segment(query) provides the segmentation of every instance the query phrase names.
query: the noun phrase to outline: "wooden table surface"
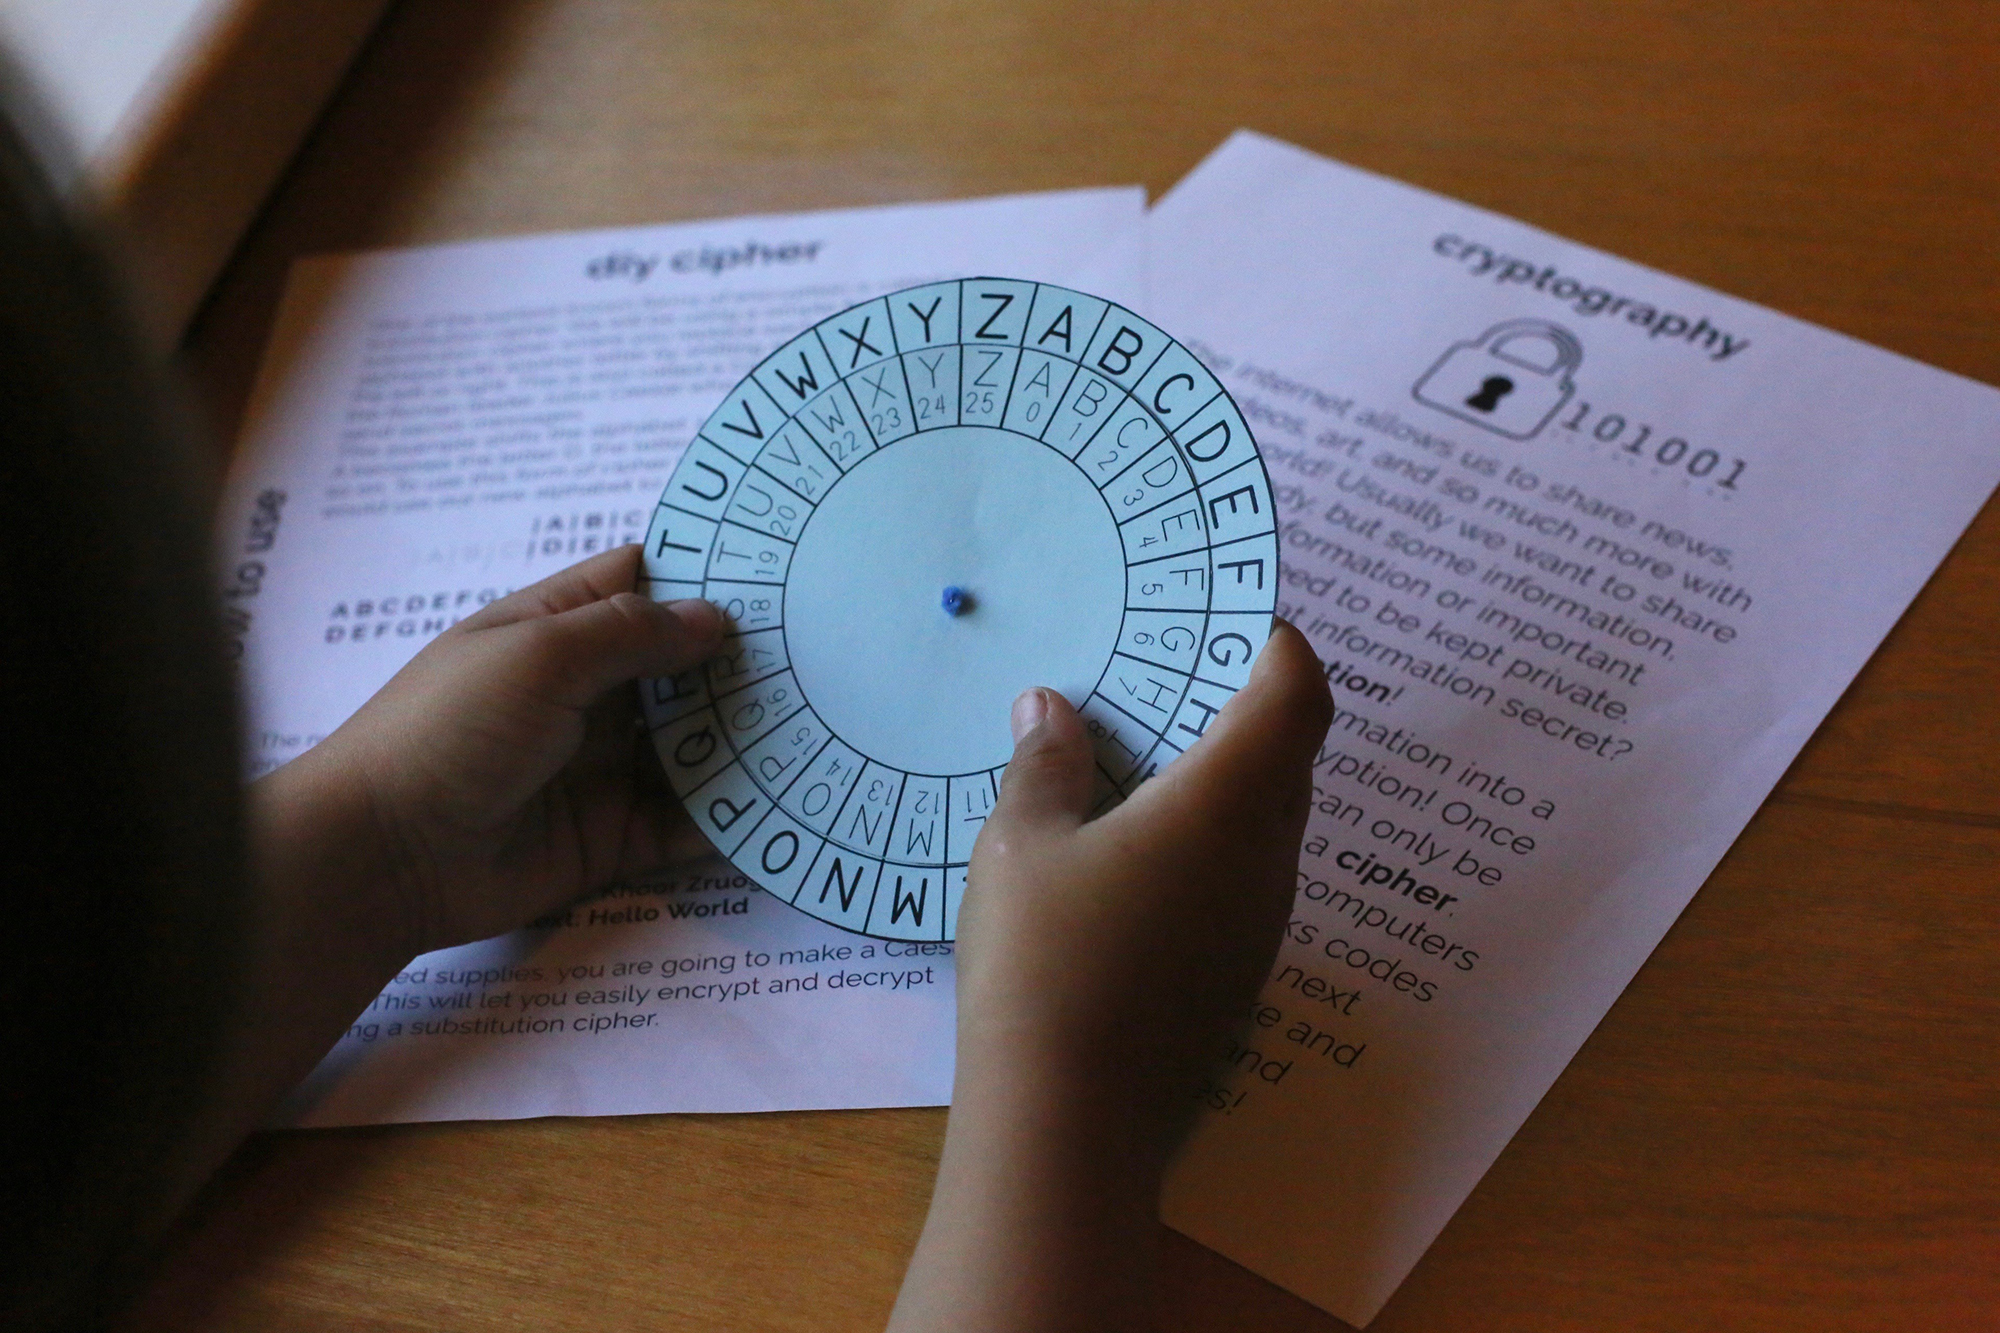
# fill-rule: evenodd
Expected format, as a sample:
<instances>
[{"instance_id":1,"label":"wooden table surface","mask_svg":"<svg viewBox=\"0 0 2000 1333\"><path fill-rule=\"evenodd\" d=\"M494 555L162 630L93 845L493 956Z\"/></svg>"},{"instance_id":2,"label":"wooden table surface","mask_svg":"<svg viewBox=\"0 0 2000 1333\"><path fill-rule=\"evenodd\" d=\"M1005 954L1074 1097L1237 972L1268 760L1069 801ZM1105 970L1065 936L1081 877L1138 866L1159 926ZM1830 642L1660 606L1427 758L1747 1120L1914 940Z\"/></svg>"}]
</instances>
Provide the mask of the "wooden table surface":
<instances>
[{"instance_id":1,"label":"wooden table surface","mask_svg":"<svg viewBox=\"0 0 2000 1333\"><path fill-rule=\"evenodd\" d=\"M1137 181L1161 192L1236 126L1249 126L1770 305L1975 378L2000 382L2000 17L1990 0L1768 0L1737 6L1681 0L1467 0L1063 5L1052 0L772 0L406 0L393 11L198 322L188 353L224 438L231 432L288 262L302 253L526 231ZM1955 1329L2000 1327L2000 941L1994 895L2000 857L2000 514L1989 506L1604 1023L1373 1327L1379 1330ZM268 1135L252 1142L204 1204L131 1326L144 1330L877 1329L886 1315L927 1198L943 1113L896 1111L468 1124ZM1192 1243L1168 1237L1164 1321L1171 1330L1321 1330L1345 1327Z\"/></svg>"}]
</instances>

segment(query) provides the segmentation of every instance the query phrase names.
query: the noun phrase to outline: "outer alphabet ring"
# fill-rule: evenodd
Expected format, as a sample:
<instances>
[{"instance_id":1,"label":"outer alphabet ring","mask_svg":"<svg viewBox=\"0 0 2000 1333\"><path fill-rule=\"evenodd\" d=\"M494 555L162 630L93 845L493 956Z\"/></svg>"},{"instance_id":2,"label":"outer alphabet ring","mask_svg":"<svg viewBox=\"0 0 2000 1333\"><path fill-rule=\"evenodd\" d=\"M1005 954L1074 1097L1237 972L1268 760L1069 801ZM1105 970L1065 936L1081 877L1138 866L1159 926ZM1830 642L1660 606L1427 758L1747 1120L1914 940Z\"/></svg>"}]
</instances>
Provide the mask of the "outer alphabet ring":
<instances>
[{"instance_id":1,"label":"outer alphabet ring","mask_svg":"<svg viewBox=\"0 0 2000 1333\"><path fill-rule=\"evenodd\" d=\"M1094 738L1100 814L1182 752L1245 681L1274 611L1279 564L1270 483L1245 422L1224 388L1185 347L1126 309L1096 297L1035 282L982 278L915 287L857 305L806 330L758 365L707 419L666 486L645 543L645 580L658 600L704 597L723 609L732 628L723 653L695 672L645 683L644 710L669 781L713 843L762 888L832 924L885 939L953 940L973 841L993 806L1009 754L1008 705L1029 685L1057 687L1081 710Z\"/></svg>"}]
</instances>

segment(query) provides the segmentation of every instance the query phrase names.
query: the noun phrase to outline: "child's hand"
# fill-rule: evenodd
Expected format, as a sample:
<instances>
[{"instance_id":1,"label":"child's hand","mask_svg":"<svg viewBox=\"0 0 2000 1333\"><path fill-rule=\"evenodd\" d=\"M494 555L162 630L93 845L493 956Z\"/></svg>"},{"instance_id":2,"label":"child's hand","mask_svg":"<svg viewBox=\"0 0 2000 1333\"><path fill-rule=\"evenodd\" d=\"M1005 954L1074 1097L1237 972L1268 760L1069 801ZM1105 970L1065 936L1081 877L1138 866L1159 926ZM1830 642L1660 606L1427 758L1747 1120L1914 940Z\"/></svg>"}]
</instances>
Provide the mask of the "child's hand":
<instances>
[{"instance_id":1,"label":"child's hand","mask_svg":"<svg viewBox=\"0 0 2000 1333\"><path fill-rule=\"evenodd\" d=\"M684 671L715 651L724 627L719 612L702 600L663 606L633 592L640 549L631 545L600 555L490 605L437 637L347 722L318 746L259 783L260 822L282 837L285 810L347 811L373 847L370 862L406 955L496 935L617 879L699 851L704 845L659 776L640 727L632 679Z\"/></svg>"},{"instance_id":2,"label":"child's hand","mask_svg":"<svg viewBox=\"0 0 2000 1333\"><path fill-rule=\"evenodd\" d=\"M960 931L958 1063L953 1105L933 1209L892 1322L892 1329L1109 1329L1150 1325L1149 1256L1162 1169L1193 1115L1199 1075L1220 1060L1221 1038L1242 1020L1274 957L1293 900L1298 852L1311 794L1311 762L1331 722L1331 700L1317 659L1302 635L1280 622L1248 682L1188 752L1104 818L1085 824L1092 788L1091 744L1075 711L1054 691L1032 691L1015 706L1017 745L995 810L975 846Z\"/></svg>"},{"instance_id":3,"label":"child's hand","mask_svg":"<svg viewBox=\"0 0 2000 1333\"><path fill-rule=\"evenodd\" d=\"M1053 690L1032 690L1015 705L1017 745L997 807L974 850L959 957L960 1054L979 1078L987 1065L1005 1066L1010 1079L1028 1064L1120 1121L1116 1133L1139 1156L1163 1161L1192 1115L1198 1076L1219 1059L1221 1038L1239 1026L1271 963L1294 898L1299 849L1311 792L1311 764L1331 721L1330 696L1312 649L1295 629L1280 621L1248 684L1190 749L1117 809L1088 824L1093 768L1089 738L1077 713Z\"/></svg>"}]
</instances>

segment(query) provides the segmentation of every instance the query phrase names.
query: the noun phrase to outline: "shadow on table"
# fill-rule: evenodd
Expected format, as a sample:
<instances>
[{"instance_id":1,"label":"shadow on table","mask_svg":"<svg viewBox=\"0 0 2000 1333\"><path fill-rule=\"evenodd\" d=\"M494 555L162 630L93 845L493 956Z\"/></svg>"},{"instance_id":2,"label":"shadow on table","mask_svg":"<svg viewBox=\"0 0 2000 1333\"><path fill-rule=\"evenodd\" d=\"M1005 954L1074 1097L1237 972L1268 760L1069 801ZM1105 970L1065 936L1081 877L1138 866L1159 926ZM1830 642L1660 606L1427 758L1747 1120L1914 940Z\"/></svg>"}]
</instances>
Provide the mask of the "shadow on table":
<instances>
[{"instance_id":1,"label":"shadow on table","mask_svg":"<svg viewBox=\"0 0 2000 1333\"><path fill-rule=\"evenodd\" d=\"M191 325L181 353L202 408L224 452L236 433L291 262L299 257L368 247L393 230L392 221L417 209L432 187L453 135L486 89L504 77L521 45L531 37L534 5L526 0L430 0L392 6L298 153Z\"/></svg>"}]
</instances>

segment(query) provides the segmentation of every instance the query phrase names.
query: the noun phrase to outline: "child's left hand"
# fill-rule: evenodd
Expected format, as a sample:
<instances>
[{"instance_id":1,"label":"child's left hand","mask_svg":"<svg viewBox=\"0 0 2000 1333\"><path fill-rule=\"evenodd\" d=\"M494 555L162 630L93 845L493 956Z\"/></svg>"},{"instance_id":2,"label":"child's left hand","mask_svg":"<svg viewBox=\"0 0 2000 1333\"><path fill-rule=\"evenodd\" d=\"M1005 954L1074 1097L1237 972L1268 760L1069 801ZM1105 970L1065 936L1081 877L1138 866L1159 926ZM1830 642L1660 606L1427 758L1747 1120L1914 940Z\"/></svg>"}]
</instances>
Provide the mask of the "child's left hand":
<instances>
[{"instance_id":1,"label":"child's left hand","mask_svg":"<svg viewBox=\"0 0 2000 1333\"><path fill-rule=\"evenodd\" d=\"M599 555L494 603L440 635L328 739L256 785L259 830L283 839L288 812L341 812L352 836L362 839L387 923L408 955L497 935L624 876L698 854L706 846L666 787L648 750L630 680L685 671L716 651L725 626L719 613L703 600L661 605L633 592L641 551L631 545Z\"/></svg>"}]
</instances>

